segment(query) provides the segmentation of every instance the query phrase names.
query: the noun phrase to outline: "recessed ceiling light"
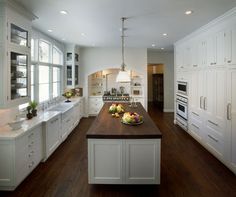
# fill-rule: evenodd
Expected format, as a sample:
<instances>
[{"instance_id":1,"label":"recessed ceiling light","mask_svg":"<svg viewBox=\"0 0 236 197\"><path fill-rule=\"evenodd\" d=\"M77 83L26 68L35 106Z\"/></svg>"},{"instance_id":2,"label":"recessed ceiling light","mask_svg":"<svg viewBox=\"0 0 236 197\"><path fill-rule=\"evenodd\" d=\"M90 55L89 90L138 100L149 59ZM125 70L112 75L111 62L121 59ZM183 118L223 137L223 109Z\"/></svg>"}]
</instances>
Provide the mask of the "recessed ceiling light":
<instances>
[{"instance_id":1,"label":"recessed ceiling light","mask_svg":"<svg viewBox=\"0 0 236 197\"><path fill-rule=\"evenodd\" d=\"M163 33L163 36L167 36L168 34L167 33Z\"/></svg>"},{"instance_id":2,"label":"recessed ceiling light","mask_svg":"<svg viewBox=\"0 0 236 197\"><path fill-rule=\"evenodd\" d=\"M67 15L69 13L67 11L63 10L62 10L59 12L63 15Z\"/></svg>"},{"instance_id":3,"label":"recessed ceiling light","mask_svg":"<svg viewBox=\"0 0 236 197\"><path fill-rule=\"evenodd\" d=\"M154 47L157 45L153 44L150 46Z\"/></svg>"},{"instance_id":4,"label":"recessed ceiling light","mask_svg":"<svg viewBox=\"0 0 236 197\"><path fill-rule=\"evenodd\" d=\"M85 33L81 33L82 36L85 36Z\"/></svg>"},{"instance_id":5,"label":"recessed ceiling light","mask_svg":"<svg viewBox=\"0 0 236 197\"><path fill-rule=\"evenodd\" d=\"M187 15L189 15L193 13L193 11L192 10L188 10L184 13Z\"/></svg>"},{"instance_id":6,"label":"recessed ceiling light","mask_svg":"<svg viewBox=\"0 0 236 197\"><path fill-rule=\"evenodd\" d=\"M67 39L63 38L61 39L64 41Z\"/></svg>"},{"instance_id":7,"label":"recessed ceiling light","mask_svg":"<svg viewBox=\"0 0 236 197\"><path fill-rule=\"evenodd\" d=\"M48 32L53 32L53 30L49 29L48 28Z\"/></svg>"},{"instance_id":8,"label":"recessed ceiling light","mask_svg":"<svg viewBox=\"0 0 236 197\"><path fill-rule=\"evenodd\" d=\"M161 48L161 50L164 50L164 48Z\"/></svg>"}]
</instances>

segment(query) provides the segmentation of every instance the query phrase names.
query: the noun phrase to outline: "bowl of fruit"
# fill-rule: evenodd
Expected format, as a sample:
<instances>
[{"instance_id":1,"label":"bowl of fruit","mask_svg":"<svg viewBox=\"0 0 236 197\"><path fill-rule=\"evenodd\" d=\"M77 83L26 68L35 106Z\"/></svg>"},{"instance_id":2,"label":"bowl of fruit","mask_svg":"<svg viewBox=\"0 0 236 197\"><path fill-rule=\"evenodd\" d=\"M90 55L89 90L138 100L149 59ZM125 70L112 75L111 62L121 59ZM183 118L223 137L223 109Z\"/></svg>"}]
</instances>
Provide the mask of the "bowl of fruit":
<instances>
[{"instance_id":1,"label":"bowl of fruit","mask_svg":"<svg viewBox=\"0 0 236 197\"><path fill-rule=\"evenodd\" d=\"M130 125L138 125L143 123L143 116L142 116L135 112L125 112L123 115L122 119L121 120L122 123Z\"/></svg>"},{"instance_id":2,"label":"bowl of fruit","mask_svg":"<svg viewBox=\"0 0 236 197\"><path fill-rule=\"evenodd\" d=\"M118 113L118 114L126 112L125 111L124 106L121 104L112 104L109 108L109 113L113 114Z\"/></svg>"}]
</instances>

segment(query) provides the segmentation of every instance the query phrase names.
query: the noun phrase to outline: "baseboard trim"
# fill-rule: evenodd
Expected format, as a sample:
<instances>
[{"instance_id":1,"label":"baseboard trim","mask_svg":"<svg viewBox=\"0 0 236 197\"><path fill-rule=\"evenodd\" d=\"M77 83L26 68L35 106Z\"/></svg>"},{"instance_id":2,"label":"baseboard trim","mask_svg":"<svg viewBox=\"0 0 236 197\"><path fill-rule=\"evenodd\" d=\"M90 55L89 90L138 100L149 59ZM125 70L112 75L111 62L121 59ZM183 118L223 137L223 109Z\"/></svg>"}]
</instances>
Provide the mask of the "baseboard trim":
<instances>
[{"instance_id":1,"label":"baseboard trim","mask_svg":"<svg viewBox=\"0 0 236 197\"><path fill-rule=\"evenodd\" d=\"M174 112L174 109L163 109L163 112Z\"/></svg>"}]
</instances>

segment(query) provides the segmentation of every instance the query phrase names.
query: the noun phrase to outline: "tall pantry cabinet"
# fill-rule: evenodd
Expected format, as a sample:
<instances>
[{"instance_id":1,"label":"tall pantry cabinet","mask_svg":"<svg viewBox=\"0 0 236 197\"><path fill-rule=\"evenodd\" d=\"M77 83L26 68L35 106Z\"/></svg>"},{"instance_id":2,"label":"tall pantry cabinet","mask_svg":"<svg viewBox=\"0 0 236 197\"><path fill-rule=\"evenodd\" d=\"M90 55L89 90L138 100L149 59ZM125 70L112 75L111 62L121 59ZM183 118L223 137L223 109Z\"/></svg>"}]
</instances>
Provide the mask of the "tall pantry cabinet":
<instances>
[{"instance_id":1,"label":"tall pantry cabinet","mask_svg":"<svg viewBox=\"0 0 236 197\"><path fill-rule=\"evenodd\" d=\"M31 28L31 22L35 17L34 15L24 10L21 6L16 3L12 1L1 0L0 3L0 54L0 108L10 107L20 104L24 103L28 101L30 97L30 56Z\"/></svg>"},{"instance_id":2,"label":"tall pantry cabinet","mask_svg":"<svg viewBox=\"0 0 236 197\"><path fill-rule=\"evenodd\" d=\"M236 23L235 19L236 15L236 9L233 9L231 12L198 30L185 38L175 43L175 60L176 82L182 78L178 78L188 72L190 76L187 80L188 84L188 99L189 103L188 118L188 133L194 137L198 141L216 157L221 161L235 173L236 173L236 88Z\"/></svg>"}]
</instances>

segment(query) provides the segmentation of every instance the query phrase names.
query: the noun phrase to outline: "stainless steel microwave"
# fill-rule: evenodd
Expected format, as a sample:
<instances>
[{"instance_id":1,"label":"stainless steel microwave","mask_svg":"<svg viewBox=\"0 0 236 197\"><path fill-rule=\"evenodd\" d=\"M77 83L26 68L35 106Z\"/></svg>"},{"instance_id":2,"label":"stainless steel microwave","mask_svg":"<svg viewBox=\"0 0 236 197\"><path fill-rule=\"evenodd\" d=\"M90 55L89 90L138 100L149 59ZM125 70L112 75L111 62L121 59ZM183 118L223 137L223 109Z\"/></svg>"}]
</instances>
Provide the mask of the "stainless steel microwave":
<instances>
[{"instance_id":1,"label":"stainless steel microwave","mask_svg":"<svg viewBox=\"0 0 236 197\"><path fill-rule=\"evenodd\" d=\"M177 81L177 93L184 95L186 95L187 97L188 93L188 83L185 81Z\"/></svg>"}]
</instances>

